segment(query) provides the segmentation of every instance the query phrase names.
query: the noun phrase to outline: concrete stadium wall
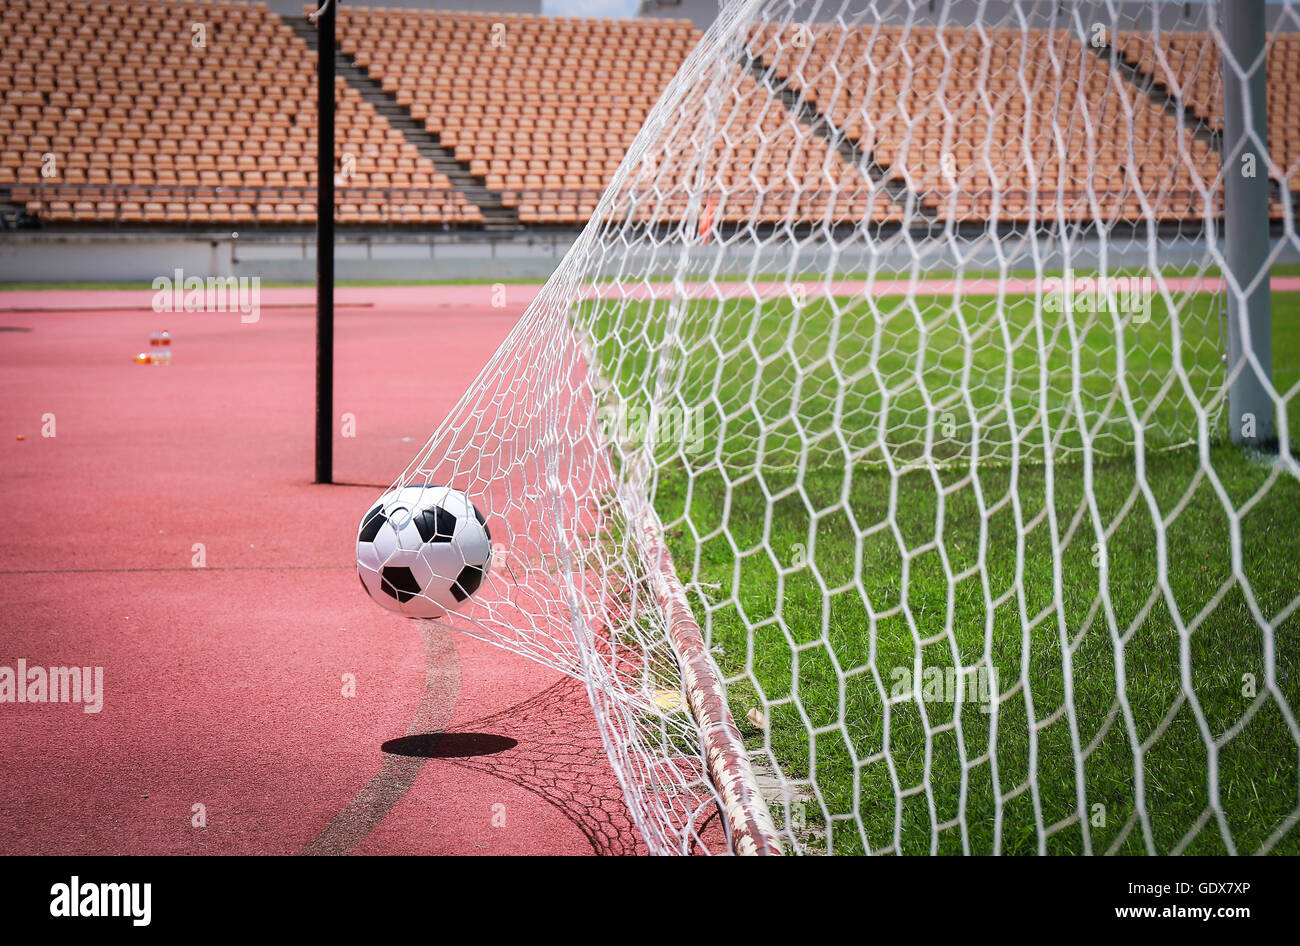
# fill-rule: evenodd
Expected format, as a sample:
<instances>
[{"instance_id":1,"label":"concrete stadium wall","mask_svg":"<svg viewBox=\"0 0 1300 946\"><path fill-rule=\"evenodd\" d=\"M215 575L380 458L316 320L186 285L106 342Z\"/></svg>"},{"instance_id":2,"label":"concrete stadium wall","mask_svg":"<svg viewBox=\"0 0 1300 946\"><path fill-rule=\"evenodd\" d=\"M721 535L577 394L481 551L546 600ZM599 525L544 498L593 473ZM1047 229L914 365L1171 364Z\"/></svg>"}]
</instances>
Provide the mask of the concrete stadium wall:
<instances>
[{"instance_id":1,"label":"concrete stadium wall","mask_svg":"<svg viewBox=\"0 0 1300 946\"><path fill-rule=\"evenodd\" d=\"M1068 245L1046 237L1003 236L996 239L986 234L967 239L909 240L898 234L882 240L860 240L835 246L801 244L794 259L787 243L759 249L715 245L693 248L683 265L679 246L633 249L619 269L655 279L672 278L681 268L691 280L711 274L732 277L748 273L783 274L792 268L799 275L817 272L907 274L916 258L921 279L931 272L996 272L1005 260L1010 270L1033 270L1036 255L1046 270L1100 268L1104 245L1094 237L1073 238ZM314 236L292 238L170 237L154 235L57 235L19 232L0 236L0 283L89 281L148 283L181 268L187 276L259 276L266 282L313 283L315 278ZM336 280L341 281L546 280L578 234L570 232L543 236L463 240L373 238L345 240L336 247ZM1207 257L1203 239L1161 236L1157 266L1180 270L1200 263ZM1104 246L1108 269L1141 269L1150 266L1147 239L1115 235ZM1286 243L1277 262L1300 263L1300 251Z\"/></svg>"},{"instance_id":2,"label":"concrete stadium wall","mask_svg":"<svg viewBox=\"0 0 1300 946\"><path fill-rule=\"evenodd\" d=\"M843 243L834 248L805 243L794 249L788 244L766 246L756 253L714 246L692 248L687 262L683 265L678 247L657 255L652 249L632 250L631 263L620 261L621 270L642 273L653 280L671 279L680 269L688 279L700 279L713 272L720 276L793 273L796 279L823 272L850 274L879 273L884 278L907 277L915 264L918 279L951 272L980 273L1033 271L1038 258L1044 272L1101 269L1104 257L1107 271L1148 269L1151 265L1148 238L1114 235L1103 242L1094 237L1073 237L1067 242L1047 237L981 235L968 239L910 239L900 233L884 239ZM1161 236L1156 267L1173 273L1208 264L1204 239ZM1284 244L1276 263L1300 263L1300 251L1291 243Z\"/></svg>"},{"instance_id":3,"label":"concrete stadium wall","mask_svg":"<svg viewBox=\"0 0 1300 946\"><path fill-rule=\"evenodd\" d=\"M230 233L194 236L26 233L21 231L0 236L0 282L65 282L70 281L147 282L180 268L188 274L224 276L260 276L267 281L311 283L315 280L315 236L310 234L292 238L232 237ZM405 281L471 279L547 279L574 239L576 232L518 238L458 240L404 238L345 239L336 244L336 279L340 281Z\"/></svg>"}]
</instances>

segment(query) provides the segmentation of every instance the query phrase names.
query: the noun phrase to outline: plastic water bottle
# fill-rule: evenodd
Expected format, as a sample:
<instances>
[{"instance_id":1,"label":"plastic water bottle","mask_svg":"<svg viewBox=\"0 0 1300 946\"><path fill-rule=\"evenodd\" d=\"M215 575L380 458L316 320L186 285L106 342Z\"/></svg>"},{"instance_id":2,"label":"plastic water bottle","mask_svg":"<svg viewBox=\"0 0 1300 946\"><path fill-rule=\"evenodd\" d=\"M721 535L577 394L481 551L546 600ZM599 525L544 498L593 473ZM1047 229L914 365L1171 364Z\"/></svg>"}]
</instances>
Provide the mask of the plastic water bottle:
<instances>
[{"instance_id":1,"label":"plastic water bottle","mask_svg":"<svg viewBox=\"0 0 1300 946\"><path fill-rule=\"evenodd\" d=\"M171 338L167 330L162 330L160 337L160 341L162 364L166 366L170 365L172 361Z\"/></svg>"},{"instance_id":2,"label":"plastic water bottle","mask_svg":"<svg viewBox=\"0 0 1300 946\"><path fill-rule=\"evenodd\" d=\"M150 338L150 364L157 365L161 365L161 355L160 351L161 341L161 337L159 331L152 331Z\"/></svg>"}]
</instances>

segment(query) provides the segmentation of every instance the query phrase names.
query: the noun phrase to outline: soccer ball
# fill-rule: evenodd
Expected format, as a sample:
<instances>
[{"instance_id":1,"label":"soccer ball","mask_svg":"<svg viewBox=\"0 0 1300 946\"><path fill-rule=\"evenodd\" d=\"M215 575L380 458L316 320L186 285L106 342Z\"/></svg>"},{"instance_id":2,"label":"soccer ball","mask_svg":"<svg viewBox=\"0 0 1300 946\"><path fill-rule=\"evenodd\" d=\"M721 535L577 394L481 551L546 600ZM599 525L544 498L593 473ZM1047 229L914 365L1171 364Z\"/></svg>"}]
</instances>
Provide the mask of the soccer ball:
<instances>
[{"instance_id":1,"label":"soccer ball","mask_svg":"<svg viewBox=\"0 0 1300 946\"><path fill-rule=\"evenodd\" d=\"M415 618L436 618L461 606L479 587L489 572L492 552L491 537L483 516L463 493L445 486L414 484L390 490L364 515L359 528L356 548L358 571L363 587L374 600L387 609Z\"/></svg>"}]
</instances>

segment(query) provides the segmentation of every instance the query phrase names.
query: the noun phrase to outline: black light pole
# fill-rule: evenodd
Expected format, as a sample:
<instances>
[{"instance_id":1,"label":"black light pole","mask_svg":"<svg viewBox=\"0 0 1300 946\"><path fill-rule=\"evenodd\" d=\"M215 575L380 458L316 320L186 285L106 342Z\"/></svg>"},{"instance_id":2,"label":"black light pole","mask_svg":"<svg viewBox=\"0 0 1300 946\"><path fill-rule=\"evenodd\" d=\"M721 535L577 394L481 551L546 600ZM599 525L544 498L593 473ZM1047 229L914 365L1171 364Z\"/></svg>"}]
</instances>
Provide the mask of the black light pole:
<instances>
[{"instance_id":1,"label":"black light pole","mask_svg":"<svg viewBox=\"0 0 1300 946\"><path fill-rule=\"evenodd\" d=\"M325 484L332 483L333 388L334 344L334 234L335 28L337 0L324 0L323 6L310 17L318 29L318 129L317 266L317 339L316 362L315 472L315 482Z\"/></svg>"}]
</instances>

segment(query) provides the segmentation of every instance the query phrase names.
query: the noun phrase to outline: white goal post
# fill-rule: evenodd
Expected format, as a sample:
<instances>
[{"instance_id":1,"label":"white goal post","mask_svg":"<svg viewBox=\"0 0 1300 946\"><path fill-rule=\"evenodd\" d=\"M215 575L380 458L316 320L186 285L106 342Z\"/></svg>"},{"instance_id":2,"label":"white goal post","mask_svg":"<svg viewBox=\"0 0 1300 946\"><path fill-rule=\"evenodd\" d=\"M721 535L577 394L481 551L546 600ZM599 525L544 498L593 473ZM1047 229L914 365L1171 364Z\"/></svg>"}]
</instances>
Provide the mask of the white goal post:
<instances>
[{"instance_id":1,"label":"white goal post","mask_svg":"<svg viewBox=\"0 0 1300 946\"><path fill-rule=\"evenodd\" d=\"M654 106L581 236L492 360L396 483L439 481L466 492L489 519L498 554L489 579L451 625L583 679L636 828L652 853L1296 853L1300 795L1300 558L1293 520L1300 484L1288 426L1300 379L1289 334L1269 331L1269 310L1299 318L1300 100L1275 96L1277 69L1300 68L1300 3L1269 4L1268 21L1224 20L1231 3L902 0L735 0L726 6Z\"/></svg>"}]
</instances>

